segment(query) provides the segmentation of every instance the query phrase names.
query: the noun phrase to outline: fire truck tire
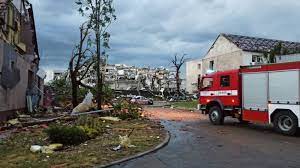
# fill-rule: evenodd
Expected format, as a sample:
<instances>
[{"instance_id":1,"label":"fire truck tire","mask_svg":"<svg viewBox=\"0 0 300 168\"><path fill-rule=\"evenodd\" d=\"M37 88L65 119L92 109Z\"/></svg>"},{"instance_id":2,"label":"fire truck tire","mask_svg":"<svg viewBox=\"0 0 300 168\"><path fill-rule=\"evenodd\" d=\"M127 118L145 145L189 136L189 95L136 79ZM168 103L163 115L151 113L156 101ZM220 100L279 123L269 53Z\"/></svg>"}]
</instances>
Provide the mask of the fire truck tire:
<instances>
[{"instance_id":1,"label":"fire truck tire","mask_svg":"<svg viewBox=\"0 0 300 168\"><path fill-rule=\"evenodd\" d=\"M276 114L275 113L274 119L274 123L273 121L274 127L276 132L287 135L292 136L296 134L297 133L298 125L298 120L296 116L292 113L288 111L282 111Z\"/></svg>"},{"instance_id":2,"label":"fire truck tire","mask_svg":"<svg viewBox=\"0 0 300 168\"><path fill-rule=\"evenodd\" d=\"M223 112L220 107L216 106L214 106L210 108L209 111L209 118L211 123L215 125L223 125L224 123L224 116Z\"/></svg>"}]
</instances>

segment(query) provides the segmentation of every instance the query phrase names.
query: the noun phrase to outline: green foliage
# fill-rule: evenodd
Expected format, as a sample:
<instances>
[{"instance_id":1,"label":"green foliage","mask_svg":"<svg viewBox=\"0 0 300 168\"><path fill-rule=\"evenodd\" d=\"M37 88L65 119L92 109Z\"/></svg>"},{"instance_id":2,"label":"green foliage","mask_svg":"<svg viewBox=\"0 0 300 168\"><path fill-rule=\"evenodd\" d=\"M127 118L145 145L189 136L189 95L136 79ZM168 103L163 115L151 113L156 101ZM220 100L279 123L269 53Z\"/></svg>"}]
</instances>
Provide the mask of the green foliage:
<instances>
[{"instance_id":1,"label":"green foliage","mask_svg":"<svg viewBox=\"0 0 300 168\"><path fill-rule=\"evenodd\" d=\"M66 77L62 77L62 78L54 80L53 80L48 84L52 89L54 91L55 95L54 100L55 98L55 102L63 102L69 100L71 100L72 90L71 84L70 80ZM88 93L88 89L86 88L80 87L78 90L78 96L80 100L83 99L84 99L85 95Z\"/></svg>"},{"instance_id":2,"label":"green foliage","mask_svg":"<svg viewBox=\"0 0 300 168\"><path fill-rule=\"evenodd\" d=\"M104 103L110 103L111 101L114 97L114 91L107 85L103 85L102 92L102 96ZM96 93L97 89L96 90L97 86L96 85L92 91L91 91L93 95L97 95L97 91Z\"/></svg>"},{"instance_id":3,"label":"green foliage","mask_svg":"<svg viewBox=\"0 0 300 168\"><path fill-rule=\"evenodd\" d=\"M198 102L197 100L194 101L190 101L176 102L172 103L172 105L176 108L192 109L193 109L197 108Z\"/></svg>"},{"instance_id":4,"label":"green foliage","mask_svg":"<svg viewBox=\"0 0 300 168\"><path fill-rule=\"evenodd\" d=\"M65 145L77 145L81 143L86 141L86 140L95 138L100 135L105 131L105 126L103 120L100 119L96 117L88 116L82 116L76 120L74 126L57 125L53 125L51 126L47 129L45 131L49 138L53 143L61 143Z\"/></svg>"},{"instance_id":5,"label":"green foliage","mask_svg":"<svg viewBox=\"0 0 300 168\"><path fill-rule=\"evenodd\" d=\"M96 137L100 134L96 129L88 127L89 126L78 126L78 128L82 129L90 139L92 139Z\"/></svg>"},{"instance_id":6,"label":"green foliage","mask_svg":"<svg viewBox=\"0 0 300 168\"><path fill-rule=\"evenodd\" d=\"M104 132L105 125L104 124L106 123L102 122L104 121L96 117L90 116L81 116L76 122L75 124L80 127L87 131L89 133L93 132L97 135L99 135Z\"/></svg>"},{"instance_id":7,"label":"green foliage","mask_svg":"<svg viewBox=\"0 0 300 168\"><path fill-rule=\"evenodd\" d=\"M141 107L137 104L134 104L124 100L122 100L118 102L114 105L114 116L118 117L123 120L127 120L138 119L141 117L141 113L140 111Z\"/></svg>"},{"instance_id":8,"label":"green foliage","mask_svg":"<svg viewBox=\"0 0 300 168\"><path fill-rule=\"evenodd\" d=\"M51 142L56 143L60 143L66 145L77 145L84 142L89 139L89 138L85 131L82 129L76 126L70 126L58 125L55 125L51 126L47 129L45 131L49 138Z\"/></svg>"},{"instance_id":9,"label":"green foliage","mask_svg":"<svg viewBox=\"0 0 300 168\"><path fill-rule=\"evenodd\" d=\"M55 94L55 101L58 102L64 101L67 97L67 99L69 98L70 100L71 90L71 84L69 80L68 81L66 77L61 77L61 78L54 80L53 80L48 84L53 90Z\"/></svg>"},{"instance_id":10,"label":"green foliage","mask_svg":"<svg viewBox=\"0 0 300 168\"><path fill-rule=\"evenodd\" d=\"M112 22L112 21L116 20L115 10L113 6L113 0L76 0L75 2L79 7L78 9L79 13L83 16L88 16L89 20L89 24L88 26L93 29L97 32L99 33L99 39L103 40L102 44L101 45L105 48L110 48L109 45L110 33L106 32L108 26L109 27Z\"/></svg>"}]
</instances>

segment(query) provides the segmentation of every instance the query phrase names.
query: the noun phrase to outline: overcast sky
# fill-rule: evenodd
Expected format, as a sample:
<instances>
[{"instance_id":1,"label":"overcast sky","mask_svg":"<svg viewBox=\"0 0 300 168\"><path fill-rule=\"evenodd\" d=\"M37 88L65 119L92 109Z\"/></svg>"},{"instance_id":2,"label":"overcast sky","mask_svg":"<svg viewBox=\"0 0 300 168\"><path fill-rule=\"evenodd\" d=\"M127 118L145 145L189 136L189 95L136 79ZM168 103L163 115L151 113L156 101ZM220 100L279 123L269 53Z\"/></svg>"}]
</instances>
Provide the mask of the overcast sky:
<instances>
[{"instance_id":1,"label":"overcast sky","mask_svg":"<svg viewBox=\"0 0 300 168\"><path fill-rule=\"evenodd\" d=\"M255 36L286 40L299 41L300 37L300 1L298 0L186 0L115 0L114 3L116 10L117 19L111 26L111 47L109 61L111 63L123 63L131 65L144 66L169 66L170 58L176 53L187 53L189 58L198 58L203 57L219 33L230 33L244 35ZM45 70L52 69L66 69L70 57L71 51L78 38L78 28L84 19L78 14L74 0L29 0L33 4L35 15L38 35L39 47L41 52L42 66Z\"/></svg>"}]
</instances>

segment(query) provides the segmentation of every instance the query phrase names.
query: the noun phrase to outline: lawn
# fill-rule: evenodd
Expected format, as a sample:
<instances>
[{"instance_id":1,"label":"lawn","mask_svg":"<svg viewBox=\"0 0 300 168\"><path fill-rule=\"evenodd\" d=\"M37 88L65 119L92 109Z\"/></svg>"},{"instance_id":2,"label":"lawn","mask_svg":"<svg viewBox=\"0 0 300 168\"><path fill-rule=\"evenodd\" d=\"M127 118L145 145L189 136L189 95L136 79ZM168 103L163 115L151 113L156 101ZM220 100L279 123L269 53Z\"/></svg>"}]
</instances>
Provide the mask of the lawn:
<instances>
[{"instance_id":1,"label":"lawn","mask_svg":"<svg viewBox=\"0 0 300 168\"><path fill-rule=\"evenodd\" d=\"M191 109L193 109L197 108L198 102L197 100L194 100L192 101L175 102L170 104L175 108Z\"/></svg>"},{"instance_id":2,"label":"lawn","mask_svg":"<svg viewBox=\"0 0 300 168\"><path fill-rule=\"evenodd\" d=\"M20 167L45 168L52 167L50 168L71 167L93 167L96 165L106 164L113 161L148 150L157 145L164 140L165 132L163 128L159 124L146 119L135 120L127 121L125 120L117 122L106 122L105 132L102 135L88 141L77 146L65 146L63 150L57 151L52 154L33 153L29 150L31 145L49 145L48 138L46 134L42 128L30 128L25 131L21 131L13 134L7 139L0 141L0 167L10 168L11 167ZM118 151L111 150L120 144L119 139L119 135L123 136L129 134L133 129L133 131L130 137L132 144L136 147L128 148L123 148Z\"/></svg>"}]
</instances>

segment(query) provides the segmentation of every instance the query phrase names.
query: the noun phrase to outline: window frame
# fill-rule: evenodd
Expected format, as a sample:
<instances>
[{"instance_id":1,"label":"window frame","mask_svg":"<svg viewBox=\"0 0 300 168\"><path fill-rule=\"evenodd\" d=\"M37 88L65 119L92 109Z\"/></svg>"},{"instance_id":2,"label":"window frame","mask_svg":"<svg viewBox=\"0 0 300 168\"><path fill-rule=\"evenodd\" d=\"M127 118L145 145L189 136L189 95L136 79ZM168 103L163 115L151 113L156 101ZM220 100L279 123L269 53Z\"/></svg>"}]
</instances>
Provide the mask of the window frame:
<instances>
[{"instance_id":1,"label":"window frame","mask_svg":"<svg viewBox=\"0 0 300 168\"><path fill-rule=\"evenodd\" d=\"M229 75L221 75L220 78L220 87L230 87L231 86L230 82L231 80L231 76ZM224 79L227 79L227 81L224 81Z\"/></svg>"}]
</instances>

